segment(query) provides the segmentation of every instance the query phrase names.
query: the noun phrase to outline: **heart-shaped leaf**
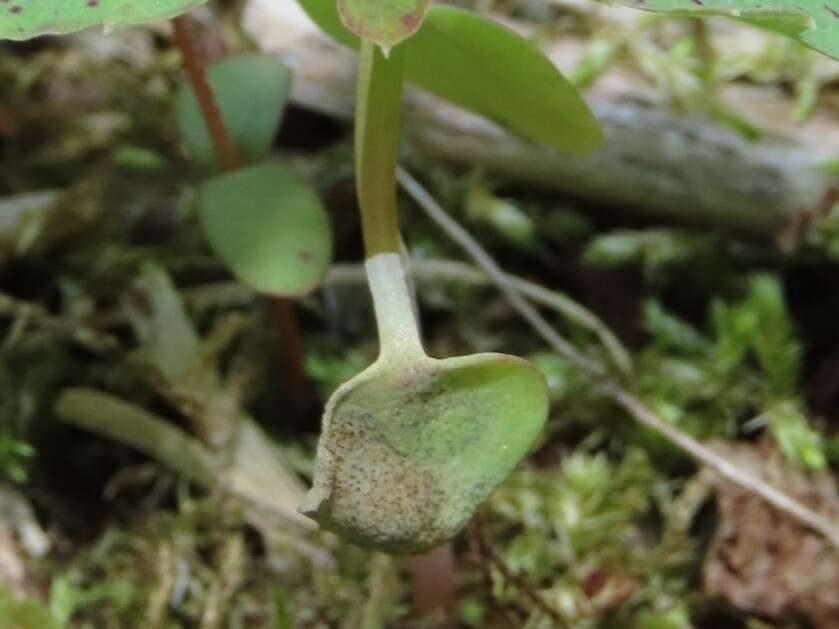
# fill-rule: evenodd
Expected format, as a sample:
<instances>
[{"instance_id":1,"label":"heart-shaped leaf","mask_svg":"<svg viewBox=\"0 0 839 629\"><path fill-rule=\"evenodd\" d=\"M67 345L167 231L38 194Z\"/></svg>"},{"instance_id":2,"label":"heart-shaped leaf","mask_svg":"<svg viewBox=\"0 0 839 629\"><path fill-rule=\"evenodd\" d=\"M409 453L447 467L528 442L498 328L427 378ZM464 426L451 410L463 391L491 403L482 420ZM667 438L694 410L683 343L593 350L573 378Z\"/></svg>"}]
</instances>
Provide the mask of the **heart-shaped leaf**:
<instances>
[{"instance_id":1,"label":"heart-shaped leaf","mask_svg":"<svg viewBox=\"0 0 839 629\"><path fill-rule=\"evenodd\" d=\"M808 46L835 58L839 59L839 0L617 0L622 4L644 10L690 16L723 15L736 18L754 25L795 37Z\"/></svg>"},{"instance_id":2,"label":"heart-shaped leaf","mask_svg":"<svg viewBox=\"0 0 839 629\"><path fill-rule=\"evenodd\" d=\"M548 405L544 378L534 366L519 358L497 354L482 354L436 361L426 357L399 365L381 360L339 388L327 406L319 449L314 484L301 510L327 528L360 545L392 552L423 552L454 536L470 520L476 509L506 477L531 448L546 418Z\"/></svg>"},{"instance_id":3,"label":"heart-shaped leaf","mask_svg":"<svg viewBox=\"0 0 839 629\"><path fill-rule=\"evenodd\" d=\"M382 47L385 52L394 46L415 33L420 27L429 5L429 0L338 0L337 6L341 18L345 26L359 37L370 40Z\"/></svg>"},{"instance_id":4,"label":"heart-shaped leaf","mask_svg":"<svg viewBox=\"0 0 839 629\"><path fill-rule=\"evenodd\" d=\"M407 79L445 99L489 118L527 138L575 153L585 153L597 148L602 141L600 126L574 88L533 43L502 26L475 14L444 5L432 5L422 26L415 35L400 45L405 47ZM299 0L302 7L324 31L341 43L357 49L358 41L341 23L334 0Z\"/></svg>"},{"instance_id":5,"label":"heart-shaped leaf","mask_svg":"<svg viewBox=\"0 0 839 629\"><path fill-rule=\"evenodd\" d=\"M101 24L108 28L141 23L173 17L205 2L204 0L1 0L0 5L0 39L25 40L41 35L66 33Z\"/></svg>"},{"instance_id":6,"label":"heart-shaped leaf","mask_svg":"<svg viewBox=\"0 0 839 629\"><path fill-rule=\"evenodd\" d=\"M286 296L299 296L307 293L319 285L327 271L331 256L331 241L328 217L315 191L307 184L281 165L271 162L221 175L203 182L200 191L200 215L204 230L212 247L242 282L261 292Z\"/></svg>"},{"instance_id":7,"label":"heart-shaped leaf","mask_svg":"<svg viewBox=\"0 0 839 629\"><path fill-rule=\"evenodd\" d=\"M210 66L207 73L208 81L218 104L227 130L241 160L247 163L261 160L268 154L279 124L291 87L292 75L290 70L276 59L266 56L250 54L226 57ZM191 156L206 168L215 170L220 167L205 120L191 86L185 82L180 85L175 98L175 116L182 137Z\"/></svg>"}]
</instances>

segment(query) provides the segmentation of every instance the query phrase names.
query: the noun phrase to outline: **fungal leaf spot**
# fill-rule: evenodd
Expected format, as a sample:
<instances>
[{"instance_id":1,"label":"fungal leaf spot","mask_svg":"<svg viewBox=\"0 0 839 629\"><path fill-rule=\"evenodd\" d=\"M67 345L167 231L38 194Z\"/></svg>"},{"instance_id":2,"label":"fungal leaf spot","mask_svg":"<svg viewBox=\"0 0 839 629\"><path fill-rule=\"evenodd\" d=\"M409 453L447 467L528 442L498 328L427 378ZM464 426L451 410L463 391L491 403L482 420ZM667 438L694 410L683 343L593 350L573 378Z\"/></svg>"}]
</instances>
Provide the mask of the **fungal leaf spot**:
<instances>
[{"instance_id":1,"label":"fungal leaf spot","mask_svg":"<svg viewBox=\"0 0 839 629\"><path fill-rule=\"evenodd\" d=\"M338 0L338 12L345 26L359 37L375 42L387 53L392 47L416 33L422 23L429 6L429 0Z\"/></svg>"},{"instance_id":2,"label":"fungal leaf spot","mask_svg":"<svg viewBox=\"0 0 839 629\"><path fill-rule=\"evenodd\" d=\"M327 407L317 457L314 484L301 511L360 546L398 553L419 553L437 546L458 533L478 507L528 452L543 425L548 409L544 378L532 365L518 358L496 354L479 355L441 360L426 359L417 364L395 366L391 363L377 363L339 389Z\"/></svg>"}]
</instances>

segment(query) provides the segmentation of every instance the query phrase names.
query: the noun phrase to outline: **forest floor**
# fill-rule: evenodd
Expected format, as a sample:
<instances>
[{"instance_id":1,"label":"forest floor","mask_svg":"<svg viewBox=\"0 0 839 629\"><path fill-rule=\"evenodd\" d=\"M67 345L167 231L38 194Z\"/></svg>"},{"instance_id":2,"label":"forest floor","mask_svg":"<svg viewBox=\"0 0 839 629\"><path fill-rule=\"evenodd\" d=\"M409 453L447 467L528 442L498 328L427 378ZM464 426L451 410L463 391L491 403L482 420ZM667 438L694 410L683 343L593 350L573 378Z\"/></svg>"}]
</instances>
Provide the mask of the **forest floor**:
<instances>
[{"instance_id":1,"label":"forest floor","mask_svg":"<svg viewBox=\"0 0 839 629\"><path fill-rule=\"evenodd\" d=\"M402 224L417 271L417 292L428 353L440 357L492 350L524 356L544 370L551 391L551 417L535 449L451 544L422 559L367 552L304 524L294 514L294 501L310 480L323 403L337 386L374 360L377 350L371 307L359 266L362 255L352 179L351 123L294 103L285 114L273 151L314 182L332 216L336 269L322 288L294 303L294 323L278 315L277 304L237 283L205 243L194 210L198 173L179 143L171 110L174 90L181 80L180 56L165 25L0 46L0 628L425 628L449 626L492 628L839 628L839 551L823 536L701 468L676 445L642 427L567 358L549 348L490 282L482 281L463 252L406 197ZM667 421L834 522L839 520L839 209L831 182L819 207L805 207L778 228L741 229L714 215L696 220L597 203L437 157L408 143L403 162L505 269L587 309L582 321L545 309L552 324L584 355L603 363L626 359L622 384ZM533 26L541 43L573 37L586 43L568 75L591 90L628 71L662 111L741 135L759 153L766 136L783 129L802 151L839 152L839 65L790 41L729 22L664 18L570 0L502 0L470 3ZM198 12L209 55L257 49L239 19L245 3L221 3L216 15ZM208 427L257 424L277 450L219 448ZM756 90L786 104L772 126L744 100L718 98L730 88ZM188 375L172 375L172 362L189 361ZM812 166L836 174L835 160Z\"/></svg>"}]
</instances>

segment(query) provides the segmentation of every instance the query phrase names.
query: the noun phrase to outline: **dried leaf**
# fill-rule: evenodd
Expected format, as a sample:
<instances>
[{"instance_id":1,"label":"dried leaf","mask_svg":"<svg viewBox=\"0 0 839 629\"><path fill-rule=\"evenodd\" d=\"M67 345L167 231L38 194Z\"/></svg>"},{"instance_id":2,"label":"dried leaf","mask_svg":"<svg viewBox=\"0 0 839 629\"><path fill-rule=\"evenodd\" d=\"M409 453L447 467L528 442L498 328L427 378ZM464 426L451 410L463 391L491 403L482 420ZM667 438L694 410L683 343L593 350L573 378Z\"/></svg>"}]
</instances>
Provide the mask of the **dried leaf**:
<instances>
[{"instance_id":1,"label":"dried leaf","mask_svg":"<svg viewBox=\"0 0 839 629\"><path fill-rule=\"evenodd\" d=\"M836 629L839 616L839 553L822 537L768 506L761 498L713 477L710 481L717 489L718 523L704 568L704 585L706 592L721 596L737 608L772 618L801 615L818 629ZM806 474L786 463L782 455L767 441L758 445L718 442L712 445L715 450L743 470L760 477L828 517L839 518L839 493L834 476L827 472Z\"/></svg>"}]
</instances>

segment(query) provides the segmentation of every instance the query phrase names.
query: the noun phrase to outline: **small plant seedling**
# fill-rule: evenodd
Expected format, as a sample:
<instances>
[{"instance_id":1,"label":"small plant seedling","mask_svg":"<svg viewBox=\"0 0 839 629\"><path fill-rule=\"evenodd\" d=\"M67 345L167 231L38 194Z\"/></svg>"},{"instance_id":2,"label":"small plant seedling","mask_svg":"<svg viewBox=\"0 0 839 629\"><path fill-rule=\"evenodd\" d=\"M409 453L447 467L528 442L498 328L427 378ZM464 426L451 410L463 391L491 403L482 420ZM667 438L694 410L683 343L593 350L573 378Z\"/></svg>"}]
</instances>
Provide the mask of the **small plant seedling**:
<instances>
[{"instance_id":1,"label":"small plant seedling","mask_svg":"<svg viewBox=\"0 0 839 629\"><path fill-rule=\"evenodd\" d=\"M201 189L200 215L208 241L239 279L259 291L269 293L283 345L282 366L286 375L283 384L290 412L301 411L307 399L299 332L291 298L301 296L320 284L331 260L331 239L327 216L316 194L309 185L275 162L269 167L252 166L242 172L242 162L267 158L290 90L291 73L285 66L270 58L248 55L223 59L206 72L201 53L194 42L188 17L177 17L172 23L189 83L180 90L176 104L180 127L191 152L210 168L218 163L227 174L205 182Z\"/></svg>"},{"instance_id":2,"label":"small plant seedling","mask_svg":"<svg viewBox=\"0 0 839 629\"><path fill-rule=\"evenodd\" d=\"M331 237L328 217L318 196L311 186L279 162L266 161L290 91L291 74L286 66L266 56L249 54L227 57L211 65L206 73L207 82L216 102L222 122L236 156L234 170L211 177L201 184L199 192L199 213L203 229L212 248L242 282L260 292L280 297L300 297L320 285L331 261ZM175 97L175 114L179 129L189 154L207 171L216 171L223 167L206 118L191 86L183 83Z\"/></svg>"},{"instance_id":3,"label":"small plant seedling","mask_svg":"<svg viewBox=\"0 0 839 629\"><path fill-rule=\"evenodd\" d=\"M456 534L472 516L476 508L510 472L532 446L547 416L548 400L544 377L534 366L521 359L496 353L437 360L425 355L405 275L397 217L395 173L405 53L403 45L394 46L388 57L370 40L362 40L356 115L356 180L367 258L365 263L380 339L380 355L374 364L340 387L327 404L317 456L314 484L301 511L357 544L391 552L416 553L435 547Z\"/></svg>"},{"instance_id":4,"label":"small plant seedling","mask_svg":"<svg viewBox=\"0 0 839 629\"><path fill-rule=\"evenodd\" d=\"M360 544L396 552L419 552L439 544L456 533L533 445L547 414L547 392L543 376L534 366L516 357L492 353L438 360L425 355L405 277L397 219L395 169L403 76L453 102L488 117L523 136L571 152L588 152L601 142L600 128L577 93L533 44L498 25L467 12L416 0L302 0L305 9L337 39L361 48L356 137L357 183L367 257L366 265L380 337L381 355L372 366L339 388L327 405L314 482L303 511ZM288 85L287 78L256 58L220 62L209 74L212 92L220 95L217 109L236 149L213 154L209 115L202 116L188 92L178 96L178 115L183 136L194 158L208 170L227 170L201 186L201 218L211 244L242 281L272 294L297 295L315 286L326 269L330 247L318 199L278 163L264 161ZM97 25L113 26L170 17L202 2L198 0L163 0L151 3L128 0L80 0L76 3L14 4L0 14L0 37L22 39ZM249 73L260 77L261 90L254 99Z\"/></svg>"},{"instance_id":5,"label":"small plant seedling","mask_svg":"<svg viewBox=\"0 0 839 629\"><path fill-rule=\"evenodd\" d=\"M331 255L331 245L326 214L314 192L307 189L307 185L277 163L268 167L206 182L201 191L203 223L212 246L242 281L261 291L283 296L300 296L317 286L325 274ZM290 71L276 60L254 55L244 55L223 60L211 67L209 81L219 99L219 108L238 155L244 164L257 163L267 155L290 87ZM76 0L37 2L11 0L0 5L0 39L24 40L45 34L67 33L96 25L108 28L153 21L176 16L205 2L200 0ZM194 95L190 89L183 85L176 97L176 115L182 135L194 159L207 170L219 170L219 161ZM254 186L253 193L241 194L243 181ZM220 211L222 201L228 205L225 212ZM296 242L296 247L287 247L288 242ZM247 246L242 238L251 238Z\"/></svg>"},{"instance_id":6,"label":"small plant seedling","mask_svg":"<svg viewBox=\"0 0 839 629\"><path fill-rule=\"evenodd\" d=\"M496 353L437 360L425 354L406 279L397 215L395 172L403 79L410 80L458 104L489 117L524 136L573 152L586 152L601 143L601 130L576 92L534 45L504 28L472 14L449 7L430 6L421 25L414 20L426 10L425 2L408 0L334 0L300 0L303 7L323 29L343 43L360 49L356 114L356 181L367 258L365 263L380 340L378 361L338 389L326 405L313 485L301 510L322 525L361 545L391 552L419 553L441 544L461 530L479 506L531 448L547 416L548 396L543 375L523 359Z\"/></svg>"}]
</instances>

